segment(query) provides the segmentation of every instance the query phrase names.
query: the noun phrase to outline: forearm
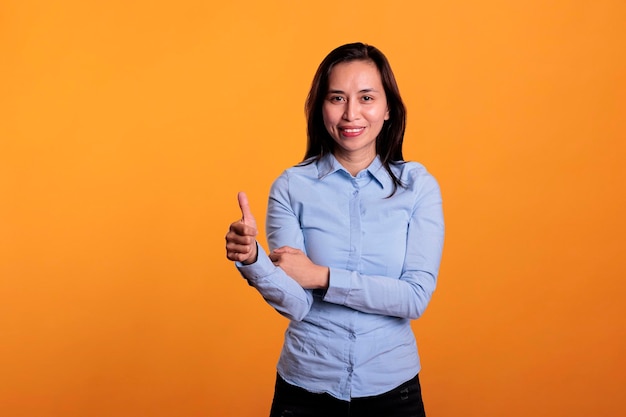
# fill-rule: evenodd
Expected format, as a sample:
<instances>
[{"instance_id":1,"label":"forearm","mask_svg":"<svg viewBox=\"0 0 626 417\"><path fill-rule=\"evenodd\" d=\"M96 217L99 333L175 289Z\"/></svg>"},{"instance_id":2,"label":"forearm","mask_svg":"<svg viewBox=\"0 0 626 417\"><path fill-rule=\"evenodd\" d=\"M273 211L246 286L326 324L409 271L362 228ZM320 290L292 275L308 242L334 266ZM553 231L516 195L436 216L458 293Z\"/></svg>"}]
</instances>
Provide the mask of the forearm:
<instances>
[{"instance_id":1,"label":"forearm","mask_svg":"<svg viewBox=\"0 0 626 417\"><path fill-rule=\"evenodd\" d=\"M436 277L431 273L424 271L414 271L405 273L400 279L388 277L365 275L353 271L331 268L329 286L324 297L324 301L345 306L363 312L412 319L420 318L430 301L436 285Z\"/></svg>"}]
</instances>

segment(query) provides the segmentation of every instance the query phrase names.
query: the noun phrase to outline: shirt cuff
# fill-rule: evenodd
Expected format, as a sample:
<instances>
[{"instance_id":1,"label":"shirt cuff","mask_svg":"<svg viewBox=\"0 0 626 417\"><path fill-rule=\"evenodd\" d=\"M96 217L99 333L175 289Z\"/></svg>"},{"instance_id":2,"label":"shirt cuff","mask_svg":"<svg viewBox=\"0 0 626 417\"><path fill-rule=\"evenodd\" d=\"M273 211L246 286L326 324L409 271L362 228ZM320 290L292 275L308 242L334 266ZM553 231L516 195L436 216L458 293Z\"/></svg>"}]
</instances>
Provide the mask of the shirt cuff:
<instances>
[{"instance_id":1,"label":"shirt cuff","mask_svg":"<svg viewBox=\"0 0 626 417\"><path fill-rule=\"evenodd\" d=\"M257 261L251 264L245 265L240 262L235 262L235 264L240 273L245 279L253 281L267 277L269 275L275 271L276 267L272 262L264 251L257 245Z\"/></svg>"},{"instance_id":2,"label":"shirt cuff","mask_svg":"<svg viewBox=\"0 0 626 417\"><path fill-rule=\"evenodd\" d=\"M330 270L329 286L324 297L324 301L340 305L345 305L351 289L352 273L349 271L333 268L329 268Z\"/></svg>"}]
</instances>

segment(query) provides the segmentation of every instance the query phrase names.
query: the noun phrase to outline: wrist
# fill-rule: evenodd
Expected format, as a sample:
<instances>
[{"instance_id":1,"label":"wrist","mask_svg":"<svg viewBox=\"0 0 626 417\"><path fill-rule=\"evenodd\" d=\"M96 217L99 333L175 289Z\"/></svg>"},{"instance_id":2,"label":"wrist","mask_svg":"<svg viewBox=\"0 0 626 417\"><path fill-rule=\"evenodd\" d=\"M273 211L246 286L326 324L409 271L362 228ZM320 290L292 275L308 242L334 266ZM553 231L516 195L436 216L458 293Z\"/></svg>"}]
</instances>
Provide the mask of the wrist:
<instances>
[{"instance_id":1,"label":"wrist","mask_svg":"<svg viewBox=\"0 0 626 417\"><path fill-rule=\"evenodd\" d=\"M318 283L318 289L328 289L329 285L329 282L330 270L328 267L320 266L320 269Z\"/></svg>"}]
</instances>

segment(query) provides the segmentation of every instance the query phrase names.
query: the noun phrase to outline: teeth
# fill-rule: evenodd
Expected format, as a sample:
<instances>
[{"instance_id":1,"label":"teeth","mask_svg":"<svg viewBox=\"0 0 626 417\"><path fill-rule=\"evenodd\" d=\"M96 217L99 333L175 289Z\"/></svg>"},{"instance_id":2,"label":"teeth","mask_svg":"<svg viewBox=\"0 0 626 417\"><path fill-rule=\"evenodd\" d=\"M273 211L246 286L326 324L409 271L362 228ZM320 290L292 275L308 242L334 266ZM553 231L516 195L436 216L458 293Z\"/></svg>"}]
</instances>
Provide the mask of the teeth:
<instances>
[{"instance_id":1,"label":"teeth","mask_svg":"<svg viewBox=\"0 0 626 417\"><path fill-rule=\"evenodd\" d=\"M345 132L350 133L355 133L361 130L361 128L357 128L355 129L344 129Z\"/></svg>"}]
</instances>

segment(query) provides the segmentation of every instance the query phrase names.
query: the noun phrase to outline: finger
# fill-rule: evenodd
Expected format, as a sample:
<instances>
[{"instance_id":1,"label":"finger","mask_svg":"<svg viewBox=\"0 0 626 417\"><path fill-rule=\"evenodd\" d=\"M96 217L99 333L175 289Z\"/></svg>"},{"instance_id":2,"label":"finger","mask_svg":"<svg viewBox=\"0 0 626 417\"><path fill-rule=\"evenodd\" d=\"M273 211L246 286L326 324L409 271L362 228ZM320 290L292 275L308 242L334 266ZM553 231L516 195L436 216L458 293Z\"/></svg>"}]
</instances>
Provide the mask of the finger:
<instances>
[{"instance_id":1,"label":"finger","mask_svg":"<svg viewBox=\"0 0 626 417\"><path fill-rule=\"evenodd\" d=\"M234 234L229 232L226 236L226 244L239 245L251 246L255 243L255 239L253 235L246 235L248 236Z\"/></svg>"},{"instance_id":2,"label":"finger","mask_svg":"<svg viewBox=\"0 0 626 417\"><path fill-rule=\"evenodd\" d=\"M242 219L243 223L251 226L256 227L256 222L254 217L252 214L249 204L247 196L244 192L238 192L238 200L239 204L242 214Z\"/></svg>"},{"instance_id":3,"label":"finger","mask_svg":"<svg viewBox=\"0 0 626 417\"><path fill-rule=\"evenodd\" d=\"M227 259L231 260L232 261L245 262L250 257L250 253L246 253L231 251L227 251Z\"/></svg>"},{"instance_id":4,"label":"finger","mask_svg":"<svg viewBox=\"0 0 626 417\"><path fill-rule=\"evenodd\" d=\"M296 254L301 252L300 250L289 246L283 246L281 247L276 249L272 252L284 254L285 253L292 254Z\"/></svg>"},{"instance_id":5,"label":"finger","mask_svg":"<svg viewBox=\"0 0 626 417\"><path fill-rule=\"evenodd\" d=\"M244 255L248 258L253 251L253 248L249 245L240 245L232 243L228 243L230 244L226 245L226 249L227 253Z\"/></svg>"},{"instance_id":6,"label":"finger","mask_svg":"<svg viewBox=\"0 0 626 417\"><path fill-rule=\"evenodd\" d=\"M230 225L228 235L236 236L249 236L254 237L257 235L257 231L256 227L251 226L244 223L240 220L238 220Z\"/></svg>"}]
</instances>

